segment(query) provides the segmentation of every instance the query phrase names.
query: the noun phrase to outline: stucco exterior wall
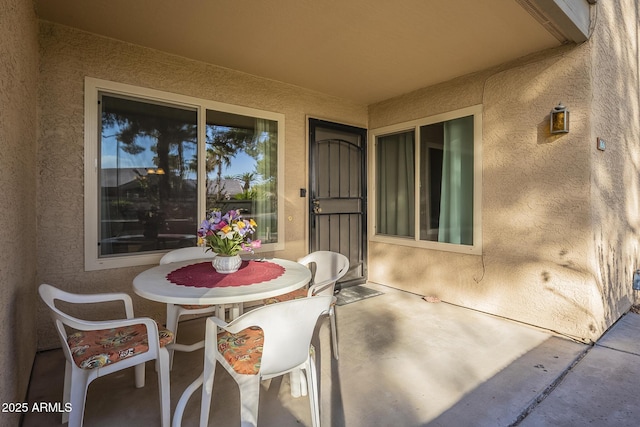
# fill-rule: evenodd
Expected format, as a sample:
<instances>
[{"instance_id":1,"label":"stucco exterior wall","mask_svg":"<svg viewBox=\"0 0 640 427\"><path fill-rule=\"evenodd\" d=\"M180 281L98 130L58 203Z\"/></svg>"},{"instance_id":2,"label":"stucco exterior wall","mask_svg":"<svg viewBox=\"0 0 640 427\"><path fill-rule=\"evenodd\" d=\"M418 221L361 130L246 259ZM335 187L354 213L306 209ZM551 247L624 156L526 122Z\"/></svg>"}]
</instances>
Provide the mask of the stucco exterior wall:
<instances>
[{"instance_id":1,"label":"stucco exterior wall","mask_svg":"<svg viewBox=\"0 0 640 427\"><path fill-rule=\"evenodd\" d=\"M36 270L33 260L36 254L36 174L37 78L38 56L37 22L32 2L19 0L1 0L0 5L0 91L0 192L2 199L0 206L0 303L0 335L2 339L0 350L0 402L24 402L36 348L35 330ZM18 425L19 413L1 413L0 425Z\"/></svg>"},{"instance_id":2,"label":"stucco exterior wall","mask_svg":"<svg viewBox=\"0 0 640 427\"><path fill-rule=\"evenodd\" d=\"M587 341L596 339L629 308L635 296L631 288L633 271L639 266L640 216L640 169L638 61L638 3L629 0L620 2L599 2L593 16L594 27L592 39L583 44L563 47L531 56L520 61L370 106L370 129L479 104L483 106L483 158L482 211L483 255L477 256L410 248L371 242L369 280L426 295L435 295L447 301L531 324ZM571 132L554 137L548 133L549 112L561 100L571 112ZM607 143L605 152L596 149L596 137L603 137ZM398 267L393 261L397 259L412 259Z\"/></svg>"},{"instance_id":3,"label":"stucco exterior wall","mask_svg":"<svg viewBox=\"0 0 640 427\"><path fill-rule=\"evenodd\" d=\"M41 114L39 144L40 209L39 213L40 223L38 245L39 252L45 255L38 260L39 281L47 282L74 292L123 291L133 295L131 284L136 274L148 267L141 267L85 272L83 257L83 163L84 77L88 76L211 100L276 112L285 114L285 249L276 256L294 259L306 253L305 215L306 209L305 199L299 197L299 188L305 188L307 180L307 155L306 116L310 116L365 127L367 122L367 107L296 87L213 66L45 22L40 27L41 57L39 96ZM164 318L164 306L133 296L136 313ZM38 331L39 348L57 347L49 323L43 323ZM42 323L46 320L41 306L38 318Z\"/></svg>"},{"instance_id":4,"label":"stucco exterior wall","mask_svg":"<svg viewBox=\"0 0 640 427\"><path fill-rule=\"evenodd\" d=\"M603 314L608 325L617 320L637 298L632 289L633 272L640 267L640 108L638 28L640 18L638 1L624 0L617 2L599 2L595 18L596 24L591 41L591 73L593 80L591 119L592 126L589 142L591 161L592 238L594 246L591 263L597 273L596 277L603 303ZM599 136L607 142L605 151L596 150L596 140Z\"/></svg>"}]
</instances>

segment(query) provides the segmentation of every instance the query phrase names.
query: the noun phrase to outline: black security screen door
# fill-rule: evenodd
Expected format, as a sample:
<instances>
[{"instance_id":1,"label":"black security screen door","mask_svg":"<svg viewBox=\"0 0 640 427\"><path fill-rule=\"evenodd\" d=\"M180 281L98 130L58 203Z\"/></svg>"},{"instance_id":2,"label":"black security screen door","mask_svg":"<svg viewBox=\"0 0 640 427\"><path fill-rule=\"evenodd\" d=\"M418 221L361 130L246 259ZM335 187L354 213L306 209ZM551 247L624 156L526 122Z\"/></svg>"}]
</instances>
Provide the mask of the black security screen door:
<instances>
[{"instance_id":1,"label":"black security screen door","mask_svg":"<svg viewBox=\"0 0 640 427\"><path fill-rule=\"evenodd\" d=\"M313 119L309 119L310 139L310 190L309 195L310 241L310 251L327 250L341 253L349 258L350 270L339 283L342 287L364 283L366 279L366 162L366 129L359 128Z\"/></svg>"}]
</instances>

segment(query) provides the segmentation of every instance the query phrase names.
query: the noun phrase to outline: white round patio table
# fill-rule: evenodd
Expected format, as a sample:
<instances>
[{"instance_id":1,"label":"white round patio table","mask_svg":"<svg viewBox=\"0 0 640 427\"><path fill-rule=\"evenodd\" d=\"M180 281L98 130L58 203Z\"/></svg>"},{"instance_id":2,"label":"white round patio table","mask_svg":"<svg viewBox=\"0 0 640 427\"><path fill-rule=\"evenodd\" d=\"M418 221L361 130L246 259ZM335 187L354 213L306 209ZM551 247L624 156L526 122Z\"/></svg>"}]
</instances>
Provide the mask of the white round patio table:
<instances>
[{"instance_id":1,"label":"white round patio table","mask_svg":"<svg viewBox=\"0 0 640 427\"><path fill-rule=\"evenodd\" d=\"M251 261L259 264L260 262L277 264L284 268L284 273L278 277L262 282L236 286L214 287L203 287L176 285L170 281L166 276L172 272L188 265L212 261L205 259L182 261L155 266L137 275L133 281L134 292L143 298L159 302L183 305L214 305L235 304L264 299L286 293L301 288L311 280L311 271L306 267L296 262L282 259L273 258L262 261Z\"/></svg>"}]
</instances>

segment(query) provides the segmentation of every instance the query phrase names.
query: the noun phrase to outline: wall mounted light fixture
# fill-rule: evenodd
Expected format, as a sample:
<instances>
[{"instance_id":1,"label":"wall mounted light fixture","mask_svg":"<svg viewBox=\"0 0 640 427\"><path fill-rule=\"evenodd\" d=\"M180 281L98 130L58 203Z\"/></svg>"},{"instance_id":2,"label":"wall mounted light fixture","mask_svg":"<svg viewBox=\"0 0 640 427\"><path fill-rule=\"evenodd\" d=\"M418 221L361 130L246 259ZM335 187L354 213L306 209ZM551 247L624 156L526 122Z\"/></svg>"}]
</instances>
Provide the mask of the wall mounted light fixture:
<instances>
[{"instance_id":1,"label":"wall mounted light fixture","mask_svg":"<svg viewBox=\"0 0 640 427\"><path fill-rule=\"evenodd\" d=\"M560 103L550 111L550 130L551 134L564 133L569 133L569 112L566 107Z\"/></svg>"}]
</instances>

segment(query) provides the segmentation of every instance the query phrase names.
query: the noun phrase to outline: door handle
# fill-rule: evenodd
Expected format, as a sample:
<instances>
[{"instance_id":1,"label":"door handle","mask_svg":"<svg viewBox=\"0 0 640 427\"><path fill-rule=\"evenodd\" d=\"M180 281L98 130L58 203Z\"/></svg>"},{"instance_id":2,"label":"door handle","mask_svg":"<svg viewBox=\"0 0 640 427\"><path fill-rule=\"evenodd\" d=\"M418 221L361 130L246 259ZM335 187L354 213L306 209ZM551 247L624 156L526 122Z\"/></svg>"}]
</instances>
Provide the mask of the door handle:
<instances>
[{"instance_id":1,"label":"door handle","mask_svg":"<svg viewBox=\"0 0 640 427\"><path fill-rule=\"evenodd\" d=\"M313 208L312 206L312 210L314 214L318 214L322 212L322 210L320 206L320 202L317 200L313 200L312 202Z\"/></svg>"}]
</instances>

